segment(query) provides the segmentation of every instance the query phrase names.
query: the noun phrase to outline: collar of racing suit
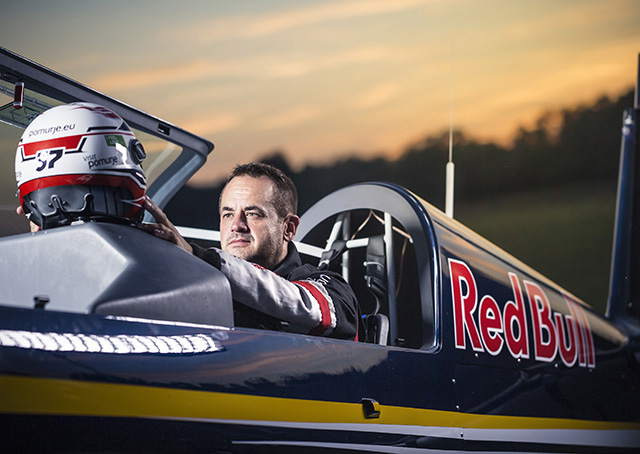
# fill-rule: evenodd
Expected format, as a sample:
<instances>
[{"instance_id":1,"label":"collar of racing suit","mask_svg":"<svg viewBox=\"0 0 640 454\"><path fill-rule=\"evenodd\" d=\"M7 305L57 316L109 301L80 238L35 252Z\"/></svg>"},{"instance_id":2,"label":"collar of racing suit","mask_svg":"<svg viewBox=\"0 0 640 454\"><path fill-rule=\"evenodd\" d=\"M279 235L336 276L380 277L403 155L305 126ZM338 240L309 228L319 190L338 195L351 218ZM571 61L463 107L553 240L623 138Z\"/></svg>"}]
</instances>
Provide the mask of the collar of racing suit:
<instances>
[{"instance_id":1,"label":"collar of racing suit","mask_svg":"<svg viewBox=\"0 0 640 454\"><path fill-rule=\"evenodd\" d=\"M296 247L291 241L288 245L288 250L287 254L285 258L273 271L277 274L282 277L287 278L290 273L295 269L301 266L302 262Z\"/></svg>"}]
</instances>

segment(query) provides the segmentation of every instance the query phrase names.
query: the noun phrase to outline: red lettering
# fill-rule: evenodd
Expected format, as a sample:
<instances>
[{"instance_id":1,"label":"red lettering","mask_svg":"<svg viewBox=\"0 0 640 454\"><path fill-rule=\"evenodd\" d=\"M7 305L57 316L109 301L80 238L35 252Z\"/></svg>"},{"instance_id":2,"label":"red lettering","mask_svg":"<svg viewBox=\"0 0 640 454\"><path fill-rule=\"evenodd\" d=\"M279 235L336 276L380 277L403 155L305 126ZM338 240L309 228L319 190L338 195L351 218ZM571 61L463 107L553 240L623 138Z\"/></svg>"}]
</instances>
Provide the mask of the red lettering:
<instances>
[{"instance_id":1,"label":"red lettering","mask_svg":"<svg viewBox=\"0 0 640 454\"><path fill-rule=\"evenodd\" d=\"M572 367L577 362L577 347L575 322L571 316L563 316L563 314L558 313L554 313L558 347L562 361L568 367ZM562 320L566 321L567 330L565 333L565 322Z\"/></svg>"},{"instance_id":2,"label":"red lettering","mask_svg":"<svg viewBox=\"0 0 640 454\"><path fill-rule=\"evenodd\" d=\"M595 367L595 347L587 310L576 300L567 294L563 295L570 312L553 312L547 295L540 284L527 280L522 281L527 296L529 309L526 309L520 280L515 273L509 272L508 275L514 298L506 302L501 315L501 307L492 295L480 296L473 272L467 264L459 260L448 259L452 295L455 347L459 349L467 349L467 338L475 352L487 352L493 356L499 355L505 344L513 358L529 359L529 338L528 317L526 313L530 311L534 356L536 361L553 362L558 354L566 367L572 367L577 364L582 367Z\"/></svg>"},{"instance_id":3,"label":"red lettering","mask_svg":"<svg viewBox=\"0 0 640 454\"><path fill-rule=\"evenodd\" d=\"M581 305L568 295L565 294L564 296L574 319L577 323L577 333L579 352L579 365L582 366L595 367L595 349L592 335L589 323L584 310Z\"/></svg>"},{"instance_id":4,"label":"red lettering","mask_svg":"<svg viewBox=\"0 0 640 454\"><path fill-rule=\"evenodd\" d=\"M550 305L548 300L544 292L538 285L528 281L524 281L531 311L531 316L533 324L533 330L535 359L540 361L551 362L555 358L557 351L556 330L552 320Z\"/></svg>"},{"instance_id":5,"label":"red lettering","mask_svg":"<svg viewBox=\"0 0 640 454\"><path fill-rule=\"evenodd\" d=\"M491 296L487 295L482 298L479 308L479 326L482 340L487 351L494 356L500 352L503 346L504 341L500 335L503 331L500 310L496 301Z\"/></svg>"},{"instance_id":6,"label":"red lettering","mask_svg":"<svg viewBox=\"0 0 640 454\"><path fill-rule=\"evenodd\" d=\"M514 301L509 301L505 304L503 318L503 326L506 344L513 357L518 358L529 358L527 325L525 315L525 309L520 285L517 276L513 273L509 273L509 275L514 295ZM516 332L516 325L517 327L517 335Z\"/></svg>"},{"instance_id":7,"label":"red lettering","mask_svg":"<svg viewBox=\"0 0 640 454\"><path fill-rule=\"evenodd\" d=\"M453 259L449 259L450 276L452 291L452 296L454 319L455 347L461 349L466 348L466 341L465 332L469 335L472 347L474 351L484 351L473 316L476 309L477 301L477 289L474 277L468 266L464 263ZM463 282L466 290L463 295Z\"/></svg>"}]
</instances>

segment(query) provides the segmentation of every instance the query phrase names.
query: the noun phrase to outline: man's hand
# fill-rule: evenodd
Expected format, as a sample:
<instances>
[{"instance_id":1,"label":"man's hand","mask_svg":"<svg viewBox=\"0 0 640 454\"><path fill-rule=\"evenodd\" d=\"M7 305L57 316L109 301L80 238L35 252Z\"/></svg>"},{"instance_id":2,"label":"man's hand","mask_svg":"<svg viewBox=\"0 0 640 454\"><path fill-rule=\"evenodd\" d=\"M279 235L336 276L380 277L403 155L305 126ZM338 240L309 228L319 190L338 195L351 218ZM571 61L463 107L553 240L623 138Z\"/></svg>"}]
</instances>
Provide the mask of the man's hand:
<instances>
[{"instance_id":1,"label":"man's hand","mask_svg":"<svg viewBox=\"0 0 640 454\"><path fill-rule=\"evenodd\" d=\"M41 230L41 227L34 223L30 221L30 231L33 233ZM19 215L24 215L26 214L22 206L19 205L16 209L16 213Z\"/></svg>"},{"instance_id":2,"label":"man's hand","mask_svg":"<svg viewBox=\"0 0 640 454\"><path fill-rule=\"evenodd\" d=\"M177 229L168 218L164 212L147 196L145 196L143 206L154 218L157 222L156 224L148 223L141 223L137 224L138 228L152 234L158 238L171 242L188 252L193 254L193 249L189 243L180 235Z\"/></svg>"}]
</instances>

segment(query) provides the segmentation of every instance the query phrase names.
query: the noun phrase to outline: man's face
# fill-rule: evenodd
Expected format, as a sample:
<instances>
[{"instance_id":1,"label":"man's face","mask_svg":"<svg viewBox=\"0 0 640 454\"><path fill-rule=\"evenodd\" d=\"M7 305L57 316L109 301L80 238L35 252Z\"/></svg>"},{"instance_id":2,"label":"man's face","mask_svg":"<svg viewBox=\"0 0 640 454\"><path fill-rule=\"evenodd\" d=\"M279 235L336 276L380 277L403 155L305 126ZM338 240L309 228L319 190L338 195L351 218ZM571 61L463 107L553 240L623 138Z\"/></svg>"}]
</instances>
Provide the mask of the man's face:
<instances>
[{"instance_id":1,"label":"man's face","mask_svg":"<svg viewBox=\"0 0 640 454\"><path fill-rule=\"evenodd\" d=\"M240 258L260 265L268 269L274 269L287 255L287 220L279 218L273 203L275 187L269 178L263 177L238 176L232 179L225 188L220 200L220 223L221 245L222 249Z\"/></svg>"}]
</instances>

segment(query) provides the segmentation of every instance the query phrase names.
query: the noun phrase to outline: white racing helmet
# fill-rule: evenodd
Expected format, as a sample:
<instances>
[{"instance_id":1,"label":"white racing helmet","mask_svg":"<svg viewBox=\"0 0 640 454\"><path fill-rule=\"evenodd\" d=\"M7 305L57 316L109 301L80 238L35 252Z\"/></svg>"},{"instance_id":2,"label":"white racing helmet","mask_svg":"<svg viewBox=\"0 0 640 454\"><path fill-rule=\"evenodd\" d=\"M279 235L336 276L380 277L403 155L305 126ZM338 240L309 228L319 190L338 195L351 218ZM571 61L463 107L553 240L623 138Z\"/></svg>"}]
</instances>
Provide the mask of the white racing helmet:
<instances>
[{"instance_id":1,"label":"white racing helmet","mask_svg":"<svg viewBox=\"0 0 640 454\"><path fill-rule=\"evenodd\" d=\"M51 108L35 118L24 132L16 150L15 169L20 203L30 220L44 229L69 224L74 221L103 220L130 222L140 219L143 213L141 207L146 188L146 180L140 163L146 157L144 149L122 118L110 110L99 105L87 103L72 103Z\"/></svg>"}]
</instances>

